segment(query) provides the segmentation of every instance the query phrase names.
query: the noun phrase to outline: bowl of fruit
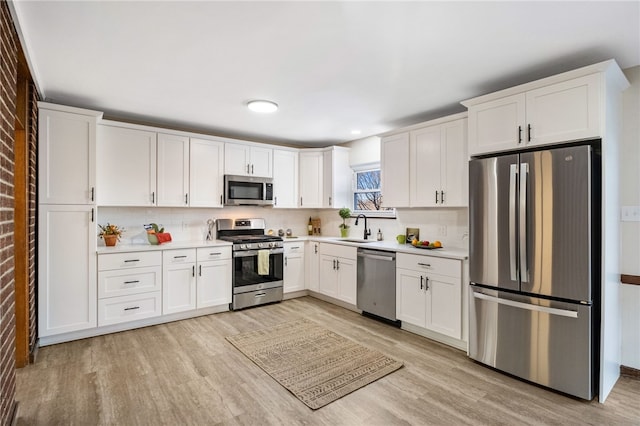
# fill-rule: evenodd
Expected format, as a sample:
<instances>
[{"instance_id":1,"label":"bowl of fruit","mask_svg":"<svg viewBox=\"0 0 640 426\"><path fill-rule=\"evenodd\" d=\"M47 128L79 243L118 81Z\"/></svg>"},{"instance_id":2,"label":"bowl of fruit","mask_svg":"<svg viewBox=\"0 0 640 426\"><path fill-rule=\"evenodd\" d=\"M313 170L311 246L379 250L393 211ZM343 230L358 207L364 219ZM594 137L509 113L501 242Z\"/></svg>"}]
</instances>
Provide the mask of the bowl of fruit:
<instances>
[{"instance_id":1,"label":"bowl of fruit","mask_svg":"<svg viewBox=\"0 0 640 426\"><path fill-rule=\"evenodd\" d=\"M417 239L413 239L412 241L412 245L417 248L430 250L443 248L441 242L437 240L432 242L425 240L421 241Z\"/></svg>"}]
</instances>

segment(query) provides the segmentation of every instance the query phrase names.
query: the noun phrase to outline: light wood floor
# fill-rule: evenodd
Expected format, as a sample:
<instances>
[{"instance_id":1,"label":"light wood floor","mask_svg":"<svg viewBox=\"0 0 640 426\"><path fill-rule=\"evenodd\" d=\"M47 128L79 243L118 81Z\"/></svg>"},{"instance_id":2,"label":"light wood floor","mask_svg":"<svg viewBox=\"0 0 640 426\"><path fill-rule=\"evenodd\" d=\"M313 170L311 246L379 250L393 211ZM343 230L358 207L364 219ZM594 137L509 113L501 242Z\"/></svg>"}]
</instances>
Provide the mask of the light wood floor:
<instances>
[{"instance_id":1,"label":"light wood floor","mask_svg":"<svg viewBox=\"0 0 640 426\"><path fill-rule=\"evenodd\" d=\"M407 332L396 329L311 297L305 297L267 306L208 316L41 348L36 363L18 371L17 381L19 408L18 425L210 425L214 424L245 425L284 424L327 425L562 424L626 425L640 423L640 381L622 377L605 404L576 400L509 377L475 363L462 352ZM309 318L340 334L404 362L403 368L316 411L312 411L225 341L225 336L300 318Z\"/></svg>"}]
</instances>

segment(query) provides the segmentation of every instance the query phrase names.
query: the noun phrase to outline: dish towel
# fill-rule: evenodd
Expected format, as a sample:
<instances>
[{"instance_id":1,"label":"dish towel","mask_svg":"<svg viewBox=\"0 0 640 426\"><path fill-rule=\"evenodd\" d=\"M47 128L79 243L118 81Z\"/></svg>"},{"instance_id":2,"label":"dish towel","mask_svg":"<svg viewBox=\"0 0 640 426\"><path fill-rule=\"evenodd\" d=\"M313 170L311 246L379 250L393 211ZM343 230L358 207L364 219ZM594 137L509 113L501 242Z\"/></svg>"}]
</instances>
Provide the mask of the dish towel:
<instances>
[{"instance_id":1,"label":"dish towel","mask_svg":"<svg viewBox=\"0 0 640 426\"><path fill-rule=\"evenodd\" d=\"M258 275L269 275L269 262L270 250L259 250L258 253Z\"/></svg>"}]
</instances>

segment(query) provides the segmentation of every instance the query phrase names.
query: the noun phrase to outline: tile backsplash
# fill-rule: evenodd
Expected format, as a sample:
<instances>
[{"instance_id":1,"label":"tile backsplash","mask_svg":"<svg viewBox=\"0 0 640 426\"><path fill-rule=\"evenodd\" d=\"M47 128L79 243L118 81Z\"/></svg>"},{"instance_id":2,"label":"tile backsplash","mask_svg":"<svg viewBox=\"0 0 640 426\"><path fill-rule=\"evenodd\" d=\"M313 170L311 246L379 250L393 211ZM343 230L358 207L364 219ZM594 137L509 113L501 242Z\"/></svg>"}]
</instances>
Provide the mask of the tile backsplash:
<instances>
[{"instance_id":1,"label":"tile backsplash","mask_svg":"<svg viewBox=\"0 0 640 426\"><path fill-rule=\"evenodd\" d=\"M226 207L222 209L196 209L145 207L98 207L98 224L112 223L125 228L121 241L126 244L148 244L143 224L155 222L171 234L174 241L202 241L207 234L207 219L234 218L265 218L267 230L290 229L294 235L307 235L308 217L319 217L322 222L322 236L340 237L339 225L343 222L336 210L319 209L276 209L268 207ZM370 238L375 239L379 228L382 232L385 240L395 240L396 235L405 233L406 227L419 228L421 239L440 240L445 247L468 247L468 208L426 208L424 209L398 209L396 219L385 219L369 218L368 224L372 234ZM356 227L354 217L346 220L350 227L350 237L362 238L364 229L362 219ZM99 239L99 245L105 244Z\"/></svg>"}]
</instances>

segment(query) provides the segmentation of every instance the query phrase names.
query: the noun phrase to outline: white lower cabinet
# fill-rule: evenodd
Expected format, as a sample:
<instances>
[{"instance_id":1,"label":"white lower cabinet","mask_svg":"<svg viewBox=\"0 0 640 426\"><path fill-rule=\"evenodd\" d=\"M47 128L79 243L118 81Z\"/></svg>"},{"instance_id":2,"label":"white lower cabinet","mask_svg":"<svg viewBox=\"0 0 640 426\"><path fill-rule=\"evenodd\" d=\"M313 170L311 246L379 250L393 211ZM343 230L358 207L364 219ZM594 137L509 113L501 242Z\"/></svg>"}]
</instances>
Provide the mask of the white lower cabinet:
<instances>
[{"instance_id":1,"label":"white lower cabinet","mask_svg":"<svg viewBox=\"0 0 640 426\"><path fill-rule=\"evenodd\" d=\"M98 327L136 320L154 317L161 315L162 256L160 252L132 252L126 253L98 254Z\"/></svg>"},{"instance_id":2,"label":"white lower cabinet","mask_svg":"<svg viewBox=\"0 0 640 426\"><path fill-rule=\"evenodd\" d=\"M357 273L357 248L353 247L334 244L320 243L320 268L319 293L332 297L352 305L356 305Z\"/></svg>"},{"instance_id":3,"label":"white lower cabinet","mask_svg":"<svg viewBox=\"0 0 640 426\"><path fill-rule=\"evenodd\" d=\"M398 253L396 267L396 305L397 317L402 321L456 339L462 339L462 262L458 260L408 254Z\"/></svg>"},{"instance_id":4,"label":"white lower cabinet","mask_svg":"<svg viewBox=\"0 0 640 426\"><path fill-rule=\"evenodd\" d=\"M310 241L306 243L305 250L305 285L306 289L316 292L319 291L320 267L320 243L316 241Z\"/></svg>"},{"instance_id":5,"label":"white lower cabinet","mask_svg":"<svg viewBox=\"0 0 640 426\"><path fill-rule=\"evenodd\" d=\"M184 249L182 250L169 250L163 251L163 277L162 290L163 295L162 314L168 314L196 309L196 249Z\"/></svg>"},{"instance_id":6,"label":"white lower cabinet","mask_svg":"<svg viewBox=\"0 0 640 426\"><path fill-rule=\"evenodd\" d=\"M304 290L305 288L305 275L304 250L305 246L303 241L298 241L294 242L284 242L284 268L283 279L284 283L282 292L287 293Z\"/></svg>"},{"instance_id":7,"label":"white lower cabinet","mask_svg":"<svg viewBox=\"0 0 640 426\"><path fill-rule=\"evenodd\" d=\"M232 270L231 247L213 247L211 248L197 248L197 274L196 297L196 307L197 309L213 306L226 305L232 302L232 285L231 276Z\"/></svg>"},{"instance_id":8,"label":"white lower cabinet","mask_svg":"<svg viewBox=\"0 0 640 426\"><path fill-rule=\"evenodd\" d=\"M95 208L89 205L43 205L39 205L38 256L38 329L39 337L44 337L93 328L96 324L96 303L97 299L96 284L96 263L95 252L97 233L94 220Z\"/></svg>"}]
</instances>

